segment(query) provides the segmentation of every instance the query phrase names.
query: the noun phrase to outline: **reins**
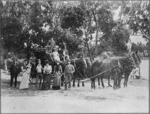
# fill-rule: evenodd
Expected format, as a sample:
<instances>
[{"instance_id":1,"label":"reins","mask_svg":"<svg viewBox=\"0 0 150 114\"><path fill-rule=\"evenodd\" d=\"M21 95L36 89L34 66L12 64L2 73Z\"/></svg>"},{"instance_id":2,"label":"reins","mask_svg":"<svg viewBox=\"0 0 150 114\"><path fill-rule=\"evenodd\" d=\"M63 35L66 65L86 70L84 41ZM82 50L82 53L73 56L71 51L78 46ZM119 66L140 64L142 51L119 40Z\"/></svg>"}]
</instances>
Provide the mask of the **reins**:
<instances>
[{"instance_id":1,"label":"reins","mask_svg":"<svg viewBox=\"0 0 150 114\"><path fill-rule=\"evenodd\" d=\"M83 74L82 76L81 71L80 73L76 66L75 64L75 68L82 78L84 79ZM86 78L88 77L86 76L85 74Z\"/></svg>"},{"instance_id":2,"label":"reins","mask_svg":"<svg viewBox=\"0 0 150 114\"><path fill-rule=\"evenodd\" d=\"M110 70L115 69L113 68L120 67L118 65L114 67L113 67L102 72L97 74L90 78L84 80L80 80L81 82L85 82L90 81L90 80L99 76Z\"/></svg>"}]
</instances>

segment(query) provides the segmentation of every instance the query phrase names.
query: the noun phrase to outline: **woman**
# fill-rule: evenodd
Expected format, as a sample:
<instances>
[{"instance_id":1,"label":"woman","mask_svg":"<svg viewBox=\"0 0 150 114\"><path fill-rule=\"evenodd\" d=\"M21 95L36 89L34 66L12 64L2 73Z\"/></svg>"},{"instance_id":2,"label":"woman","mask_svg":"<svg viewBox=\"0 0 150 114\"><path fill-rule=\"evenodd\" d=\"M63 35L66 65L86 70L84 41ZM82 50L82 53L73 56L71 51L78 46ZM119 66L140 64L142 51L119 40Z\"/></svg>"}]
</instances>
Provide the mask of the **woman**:
<instances>
[{"instance_id":1,"label":"woman","mask_svg":"<svg viewBox=\"0 0 150 114\"><path fill-rule=\"evenodd\" d=\"M43 74L44 72L43 81L42 88L40 89L45 90L51 89L50 88L50 79L52 71L52 67L49 65L49 61L47 60L45 61L46 63L45 67L44 65Z\"/></svg>"},{"instance_id":2,"label":"woman","mask_svg":"<svg viewBox=\"0 0 150 114\"><path fill-rule=\"evenodd\" d=\"M55 77L53 83L52 89L56 90L60 89L61 83L61 78L62 68L59 62L57 60L57 63L55 67L54 68Z\"/></svg>"},{"instance_id":3,"label":"woman","mask_svg":"<svg viewBox=\"0 0 150 114\"><path fill-rule=\"evenodd\" d=\"M22 78L19 88L20 89L28 89L29 87L29 81L31 70L31 66L30 61L25 61L25 69L22 68L23 71ZM27 62L27 63L26 64L26 62Z\"/></svg>"}]
</instances>

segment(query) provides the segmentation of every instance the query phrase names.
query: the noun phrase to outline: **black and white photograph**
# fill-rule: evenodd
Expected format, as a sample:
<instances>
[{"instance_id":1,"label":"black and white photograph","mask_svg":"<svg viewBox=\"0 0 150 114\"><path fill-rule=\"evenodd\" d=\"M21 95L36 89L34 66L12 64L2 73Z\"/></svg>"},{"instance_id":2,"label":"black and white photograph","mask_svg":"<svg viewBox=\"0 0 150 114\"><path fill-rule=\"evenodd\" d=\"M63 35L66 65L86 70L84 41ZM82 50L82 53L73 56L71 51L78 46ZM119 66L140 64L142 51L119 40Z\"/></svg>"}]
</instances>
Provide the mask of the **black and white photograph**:
<instances>
[{"instance_id":1,"label":"black and white photograph","mask_svg":"<svg viewBox=\"0 0 150 114\"><path fill-rule=\"evenodd\" d=\"M1 103L0 108L2 114L5 113L149 113L149 72L150 40L150 5L149 0L90 0L27 0L0 0L0 12L1 16L0 21L0 48L1 56L0 63Z\"/></svg>"}]
</instances>

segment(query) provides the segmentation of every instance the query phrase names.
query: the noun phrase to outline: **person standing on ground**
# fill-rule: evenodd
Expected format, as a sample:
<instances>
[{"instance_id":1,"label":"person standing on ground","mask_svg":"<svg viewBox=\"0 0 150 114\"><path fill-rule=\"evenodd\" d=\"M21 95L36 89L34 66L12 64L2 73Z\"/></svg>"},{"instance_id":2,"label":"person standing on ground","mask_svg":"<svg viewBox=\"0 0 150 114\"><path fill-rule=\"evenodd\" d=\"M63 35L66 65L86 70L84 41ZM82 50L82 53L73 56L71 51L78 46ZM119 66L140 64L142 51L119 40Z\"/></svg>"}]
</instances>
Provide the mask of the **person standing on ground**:
<instances>
[{"instance_id":1,"label":"person standing on ground","mask_svg":"<svg viewBox=\"0 0 150 114\"><path fill-rule=\"evenodd\" d=\"M23 70L22 79L20 84L19 89L28 89L29 87L29 81L31 70L31 66L30 61L27 61L27 64L25 60L26 67L25 65L25 69L26 70L22 69Z\"/></svg>"},{"instance_id":2,"label":"person standing on ground","mask_svg":"<svg viewBox=\"0 0 150 114\"><path fill-rule=\"evenodd\" d=\"M44 73L43 78L43 83L41 88L42 90L46 90L50 89L50 79L52 75L51 72L52 74L52 68L49 64L49 61L47 60L45 61L46 65L44 66L43 73Z\"/></svg>"},{"instance_id":3,"label":"person standing on ground","mask_svg":"<svg viewBox=\"0 0 150 114\"><path fill-rule=\"evenodd\" d=\"M11 74L10 86L12 87L14 77L15 79L15 88L17 84L17 77L19 73L20 70L17 64L17 62L18 61L14 60L12 65L10 67L10 76Z\"/></svg>"},{"instance_id":4,"label":"person standing on ground","mask_svg":"<svg viewBox=\"0 0 150 114\"><path fill-rule=\"evenodd\" d=\"M54 79L52 88L55 90L56 90L60 89L61 83L61 77L62 71L62 67L59 62L58 60L57 63L55 67L54 68L54 72L55 78Z\"/></svg>"},{"instance_id":5,"label":"person standing on ground","mask_svg":"<svg viewBox=\"0 0 150 114\"><path fill-rule=\"evenodd\" d=\"M75 69L73 65L72 66L70 61L68 61L68 63L65 68L64 72L65 80L65 90L67 90L67 85L69 82L69 88L71 88L71 82L73 74L75 71Z\"/></svg>"},{"instance_id":6,"label":"person standing on ground","mask_svg":"<svg viewBox=\"0 0 150 114\"><path fill-rule=\"evenodd\" d=\"M36 78L36 88L38 89L39 88L40 90L41 86L41 82L43 78L42 73L43 67L42 69L41 61L42 60L38 59L38 64L36 68L37 73ZM40 84L39 84L38 80L39 81L40 78Z\"/></svg>"}]
</instances>

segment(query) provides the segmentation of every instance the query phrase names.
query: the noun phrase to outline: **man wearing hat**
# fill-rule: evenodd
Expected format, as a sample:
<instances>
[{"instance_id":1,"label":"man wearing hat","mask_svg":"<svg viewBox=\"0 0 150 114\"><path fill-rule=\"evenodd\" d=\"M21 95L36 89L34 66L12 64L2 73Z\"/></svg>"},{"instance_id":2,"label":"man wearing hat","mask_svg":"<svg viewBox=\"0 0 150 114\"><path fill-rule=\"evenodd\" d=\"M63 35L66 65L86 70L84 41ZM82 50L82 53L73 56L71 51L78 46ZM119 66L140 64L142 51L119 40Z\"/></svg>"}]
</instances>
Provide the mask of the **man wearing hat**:
<instances>
[{"instance_id":1,"label":"man wearing hat","mask_svg":"<svg viewBox=\"0 0 150 114\"><path fill-rule=\"evenodd\" d=\"M67 89L67 84L69 84L69 88L71 88L71 82L74 71L75 73L75 68L74 67L71 63L70 60L69 60L66 66L64 71L65 81L65 89Z\"/></svg>"},{"instance_id":2,"label":"man wearing hat","mask_svg":"<svg viewBox=\"0 0 150 114\"><path fill-rule=\"evenodd\" d=\"M17 84L17 77L20 71L20 70L17 64L17 60L14 60L12 65L10 67L10 76L11 74L10 86L12 87L14 77L15 79L15 88Z\"/></svg>"}]
</instances>

